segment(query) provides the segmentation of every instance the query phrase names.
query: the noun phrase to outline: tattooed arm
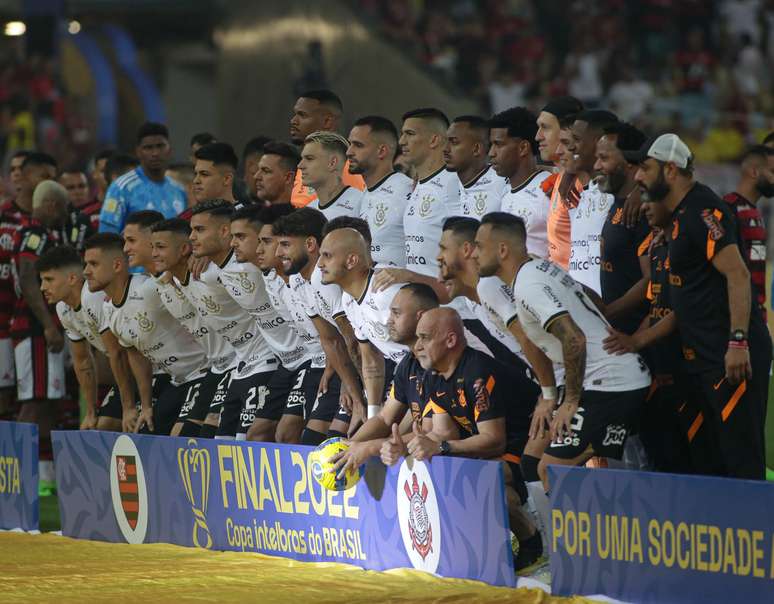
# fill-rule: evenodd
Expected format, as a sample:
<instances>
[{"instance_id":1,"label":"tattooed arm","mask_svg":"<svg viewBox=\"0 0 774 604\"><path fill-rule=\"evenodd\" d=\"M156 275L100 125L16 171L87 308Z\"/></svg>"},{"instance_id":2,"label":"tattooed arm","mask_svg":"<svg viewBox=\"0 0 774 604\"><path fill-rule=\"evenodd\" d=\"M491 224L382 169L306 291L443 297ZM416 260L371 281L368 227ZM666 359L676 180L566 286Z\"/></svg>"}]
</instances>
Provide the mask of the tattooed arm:
<instances>
[{"instance_id":1,"label":"tattooed arm","mask_svg":"<svg viewBox=\"0 0 774 604\"><path fill-rule=\"evenodd\" d=\"M574 416L578 409L585 375L586 363L586 336L573 320L569 314L562 314L547 326L547 331L561 341L565 371L565 395L564 400L557 411L551 427L551 436L552 440L572 433L571 424Z\"/></svg>"}]
</instances>

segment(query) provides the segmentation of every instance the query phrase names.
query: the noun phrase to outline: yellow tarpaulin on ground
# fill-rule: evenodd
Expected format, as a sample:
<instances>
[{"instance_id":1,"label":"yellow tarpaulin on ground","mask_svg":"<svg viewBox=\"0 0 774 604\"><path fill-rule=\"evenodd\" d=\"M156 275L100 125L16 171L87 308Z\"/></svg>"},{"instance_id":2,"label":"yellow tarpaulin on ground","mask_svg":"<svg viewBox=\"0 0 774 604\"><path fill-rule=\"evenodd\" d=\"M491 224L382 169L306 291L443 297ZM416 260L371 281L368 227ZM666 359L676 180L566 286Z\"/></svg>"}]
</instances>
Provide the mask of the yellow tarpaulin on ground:
<instances>
[{"instance_id":1,"label":"yellow tarpaulin on ground","mask_svg":"<svg viewBox=\"0 0 774 604\"><path fill-rule=\"evenodd\" d=\"M0 537L0 602L132 602L136 604L162 602L196 602L241 603L251 602L307 604L339 603L343 604L397 602L429 604L435 602L534 604L580 604L590 602L582 598L551 597L538 590L499 588L471 581L438 578L417 571L401 570L382 572L364 571L355 567L331 563L305 563L253 553L218 552L163 544L130 545L77 540L51 535L30 535L18 533L2 533Z\"/></svg>"}]
</instances>

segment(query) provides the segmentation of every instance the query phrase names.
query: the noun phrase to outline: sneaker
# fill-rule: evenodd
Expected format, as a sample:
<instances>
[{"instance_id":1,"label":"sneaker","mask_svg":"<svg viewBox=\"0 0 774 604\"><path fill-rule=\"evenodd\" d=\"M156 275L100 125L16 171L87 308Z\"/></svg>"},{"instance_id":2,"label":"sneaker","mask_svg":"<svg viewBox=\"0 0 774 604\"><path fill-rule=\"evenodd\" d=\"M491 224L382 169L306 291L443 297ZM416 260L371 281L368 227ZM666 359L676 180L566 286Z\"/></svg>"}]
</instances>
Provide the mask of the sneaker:
<instances>
[{"instance_id":1,"label":"sneaker","mask_svg":"<svg viewBox=\"0 0 774 604\"><path fill-rule=\"evenodd\" d=\"M533 565L541 559L543 552L542 538L538 530L534 535L523 541L519 542L519 546L518 553L514 562L514 567L516 572L522 571Z\"/></svg>"}]
</instances>

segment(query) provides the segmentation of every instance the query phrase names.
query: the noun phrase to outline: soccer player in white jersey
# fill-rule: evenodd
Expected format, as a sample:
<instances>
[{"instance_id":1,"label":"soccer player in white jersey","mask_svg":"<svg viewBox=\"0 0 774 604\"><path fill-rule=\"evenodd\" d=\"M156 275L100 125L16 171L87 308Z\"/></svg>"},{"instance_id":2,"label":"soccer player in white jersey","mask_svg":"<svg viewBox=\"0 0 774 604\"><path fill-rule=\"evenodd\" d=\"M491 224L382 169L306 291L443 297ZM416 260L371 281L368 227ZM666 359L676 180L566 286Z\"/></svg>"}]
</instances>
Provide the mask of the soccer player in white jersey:
<instances>
[{"instance_id":1,"label":"soccer player in white jersey","mask_svg":"<svg viewBox=\"0 0 774 604\"><path fill-rule=\"evenodd\" d=\"M239 439L245 439L248 431L256 418L268 419L259 440L273 441L276 424L280 419L281 409L270 409L270 379L280 363L254 320L230 295L219 278L223 269L236 262L230 244L230 218L233 208L228 202L210 200L198 204L192 209L190 238L193 256L198 259L206 258L211 262L198 280L189 275L182 281L175 281L203 318L206 326L232 345L236 351L239 364L236 372L232 374L230 392L239 394L241 409L234 404L233 399L225 401L217 436L235 436ZM269 323L277 318L276 313L271 313L267 319Z\"/></svg>"},{"instance_id":2,"label":"soccer player in white jersey","mask_svg":"<svg viewBox=\"0 0 774 604\"><path fill-rule=\"evenodd\" d=\"M532 365L562 365L564 369L564 392L560 402L553 392L544 392L533 414L531 435L535 436L550 425L551 441L540 461L538 471L548 491L546 468L549 464L578 466L594 455L620 458L627 435L645 399L651 381L649 372L643 360L635 354L612 355L602 348L610 326L581 286L559 267L547 260L535 259L528 254L526 247L527 235L523 220L505 213L494 213L484 218L476 238L476 255L481 276L498 276L506 285L492 302L507 325L518 323L533 347L522 345ZM541 386L552 386L541 378Z\"/></svg>"},{"instance_id":3,"label":"soccer player in white jersey","mask_svg":"<svg viewBox=\"0 0 774 604\"><path fill-rule=\"evenodd\" d=\"M271 224L271 230L265 224L260 231L261 242L258 255L260 266L265 270L270 267L270 247L275 246L275 255L282 265L275 267L276 278L287 283L287 288L279 288L281 303L293 311L297 327L313 334L303 317L297 314L299 310L310 319L326 355L326 375L333 369L338 377L328 380L326 376L321 377L320 392L324 394L319 399L320 412L327 412L330 391L339 389L339 378L341 383L342 406L329 428L328 435L344 436L350 428L355 429L365 414L361 385L354 365L350 357L355 346L348 341L355 339L352 329L341 306L341 289L337 286L323 284L317 267L323 231L328 222L320 211L306 207L283 217ZM361 220L351 217L340 217L334 220Z\"/></svg>"},{"instance_id":4,"label":"soccer player in white jersey","mask_svg":"<svg viewBox=\"0 0 774 604\"><path fill-rule=\"evenodd\" d=\"M316 445L323 441L339 402L334 398L330 417L321 418L308 412L317 398L320 379L326 365L326 359L318 338L299 328L299 322L287 319L288 313L279 310L271 302L265 277L256 262L260 222L258 222L259 212L269 213L257 208L245 208L231 216L231 244L237 262L230 265L221 272L221 280L229 293L237 303L255 317L267 342L280 360L281 365L275 372L270 383L271 396L270 405L274 401L281 406L283 415L277 427L276 438L278 442L298 443ZM289 304L287 310L311 323L306 316L295 305ZM288 284L279 294L289 296L292 285ZM266 316L268 310L276 317L270 321ZM277 327L269 328L269 323L276 323ZM305 425L310 423L309 429L304 430Z\"/></svg>"},{"instance_id":5,"label":"soccer player in white jersey","mask_svg":"<svg viewBox=\"0 0 774 604\"><path fill-rule=\"evenodd\" d=\"M55 248L43 254L36 264L41 280L41 289L48 304L56 304L56 310L70 344L73 366L87 409L80 428L117 431L133 429L137 414L134 402L134 389L125 352L110 330L100 334L103 306L106 299L104 292L90 292L84 281L82 257L74 248L64 246ZM98 371L92 348L108 357L115 381L116 387L112 387L102 401L98 400ZM127 401L126 415L122 407L122 399Z\"/></svg>"},{"instance_id":6,"label":"soccer player in white jersey","mask_svg":"<svg viewBox=\"0 0 774 604\"><path fill-rule=\"evenodd\" d=\"M189 222L179 217L154 223L151 228L152 258L155 272L161 275L157 280L157 290L165 307L194 337L205 350L210 363L205 392L200 392L198 398L204 406L191 421L196 424L204 413L204 420L198 430L198 437L211 438L216 435L220 420L220 414L226 400L239 398L229 393L232 372L236 369L238 363L234 347L205 325L204 320L188 298L175 284L174 279L184 280L188 272L188 265L191 255L190 234L191 230ZM184 427L186 433L196 429L190 425Z\"/></svg>"},{"instance_id":7,"label":"soccer player in white jersey","mask_svg":"<svg viewBox=\"0 0 774 604\"><path fill-rule=\"evenodd\" d=\"M342 215L356 216L360 214L362 191L342 183L342 176L345 168L346 156L349 143L346 138L334 132L322 131L313 133L306 137L298 166L304 186L313 188L317 194L317 198L309 203L309 207L322 211L328 220Z\"/></svg>"},{"instance_id":8,"label":"soccer player in white jersey","mask_svg":"<svg viewBox=\"0 0 774 604\"><path fill-rule=\"evenodd\" d=\"M170 271L170 267L164 265L159 267L154 252L152 228L163 222L161 213L149 210L134 213L129 216L124 231L124 250L129 260L130 268L141 268L145 274L153 278L159 299L166 310L193 338L205 352L207 360L206 372L203 378L188 386L178 420L172 430L172 435L210 437L218 426L219 416L212 417L211 401L222 398L228 382L223 375L236 364L236 351L229 345L224 346L222 340L204 326L195 309L173 282L170 274L163 274L159 271ZM177 247L183 258L175 258L182 263L190 260L190 248ZM188 223L182 219L170 219L185 224L190 229Z\"/></svg>"},{"instance_id":9,"label":"soccer player in white jersey","mask_svg":"<svg viewBox=\"0 0 774 604\"><path fill-rule=\"evenodd\" d=\"M447 170L457 173L459 182L461 214L478 219L491 211L499 211L502 197L507 187L506 179L498 175L490 165L488 160L489 142L489 126L486 120L478 116L460 116L453 120L447 132L447 142L444 155Z\"/></svg>"},{"instance_id":10,"label":"soccer player in white jersey","mask_svg":"<svg viewBox=\"0 0 774 604\"><path fill-rule=\"evenodd\" d=\"M407 354L409 348L390 340L387 324L392 300L403 285L395 283L380 291L374 289L374 272L367 243L360 233L353 229L345 228L330 232L322 242L318 264L323 283L339 285L343 290L342 306L358 340L360 356L362 360L361 372L367 396L369 417L377 414L385 398L385 384L389 384L396 364Z\"/></svg>"},{"instance_id":11,"label":"soccer player in white jersey","mask_svg":"<svg viewBox=\"0 0 774 604\"><path fill-rule=\"evenodd\" d=\"M101 233L86 241L84 275L91 292L104 291L109 300L104 304L102 332L109 329L127 351L129 364L139 392L141 411L134 431L146 430L155 434L169 434L177 424L183 405L192 402L193 386L202 380L207 363L205 352L192 337L166 310L161 302L153 279L141 274L129 274L123 238L113 233Z\"/></svg>"},{"instance_id":12,"label":"soccer player in white jersey","mask_svg":"<svg viewBox=\"0 0 774 604\"><path fill-rule=\"evenodd\" d=\"M394 169L393 162L397 149L398 133L391 121L381 116L367 116L357 120L350 133L347 154L350 173L363 175L366 187L361 203L360 217L368 222L372 236L371 255L375 264L405 267L406 259L403 219L405 207L415 184L410 178Z\"/></svg>"},{"instance_id":13,"label":"soccer player in white jersey","mask_svg":"<svg viewBox=\"0 0 774 604\"><path fill-rule=\"evenodd\" d=\"M522 107L515 107L495 115L490 119L490 149L489 156L496 173L508 179L510 187L502 197L500 210L521 217L526 225L528 237L527 245L529 253L540 258L548 258L547 220L550 200L541 187L544 180L551 175L548 171L538 169L536 162L537 144L535 137L537 132L536 115Z\"/></svg>"},{"instance_id":14,"label":"soccer player in white jersey","mask_svg":"<svg viewBox=\"0 0 774 604\"><path fill-rule=\"evenodd\" d=\"M591 174L591 180L581 193L577 207L570 210L571 232L571 241L569 267L568 272L572 278L581 283L597 294L601 294L600 275L602 229L608 214L615 201L613 195L601 191L595 179L596 145L604 130L618 122L615 115L608 111L600 110L587 110L579 113L572 127L572 140L570 149L577 158L573 165L576 170Z\"/></svg>"},{"instance_id":15,"label":"soccer player in white jersey","mask_svg":"<svg viewBox=\"0 0 774 604\"><path fill-rule=\"evenodd\" d=\"M461 214L458 179L454 173L447 170L444 161L444 151L449 123L447 117L440 110L433 108L424 108L407 112L404 116L399 142L402 160L411 167L418 180L404 211L404 226L406 257L406 269L386 268L377 271L374 284L377 291L396 283L421 282L432 286L442 302L448 301L447 293L438 279L438 266L436 258L443 223L446 218Z\"/></svg>"}]
</instances>

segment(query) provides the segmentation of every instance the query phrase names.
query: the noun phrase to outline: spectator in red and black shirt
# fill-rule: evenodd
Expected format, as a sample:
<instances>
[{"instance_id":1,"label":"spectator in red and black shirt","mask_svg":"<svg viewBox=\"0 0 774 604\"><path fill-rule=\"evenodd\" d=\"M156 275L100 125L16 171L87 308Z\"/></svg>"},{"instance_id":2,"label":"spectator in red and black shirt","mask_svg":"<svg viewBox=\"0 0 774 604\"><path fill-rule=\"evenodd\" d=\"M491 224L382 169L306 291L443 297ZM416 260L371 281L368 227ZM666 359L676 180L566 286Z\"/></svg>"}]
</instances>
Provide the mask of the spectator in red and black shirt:
<instances>
[{"instance_id":1,"label":"spectator in red and black shirt","mask_svg":"<svg viewBox=\"0 0 774 604\"><path fill-rule=\"evenodd\" d=\"M766 252L767 234L765 224L757 203L761 197L774 197L774 148L758 145L747 150L742 158L740 179L735 191L724 196L723 200L729 204L736 218L738 230L739 247L751 273L753 300L765 322L767 318L766 305Z\"/></svg>"},{"instance_id":2,"label":"spectator in red and black shirt","mask_svg":"<svg viewBox=\"0 0 774 604\"><path fill-rule=\"evenodd\" d=\"M67 190L71 208L74 210L83 214L88 218L93 230L92 234L97 232L99 221L99 216L102 202L95 198L91 198L88 180L85 172L76 168L67 168L60 175L58 181Z\"/></svg>"}]
</instances>

